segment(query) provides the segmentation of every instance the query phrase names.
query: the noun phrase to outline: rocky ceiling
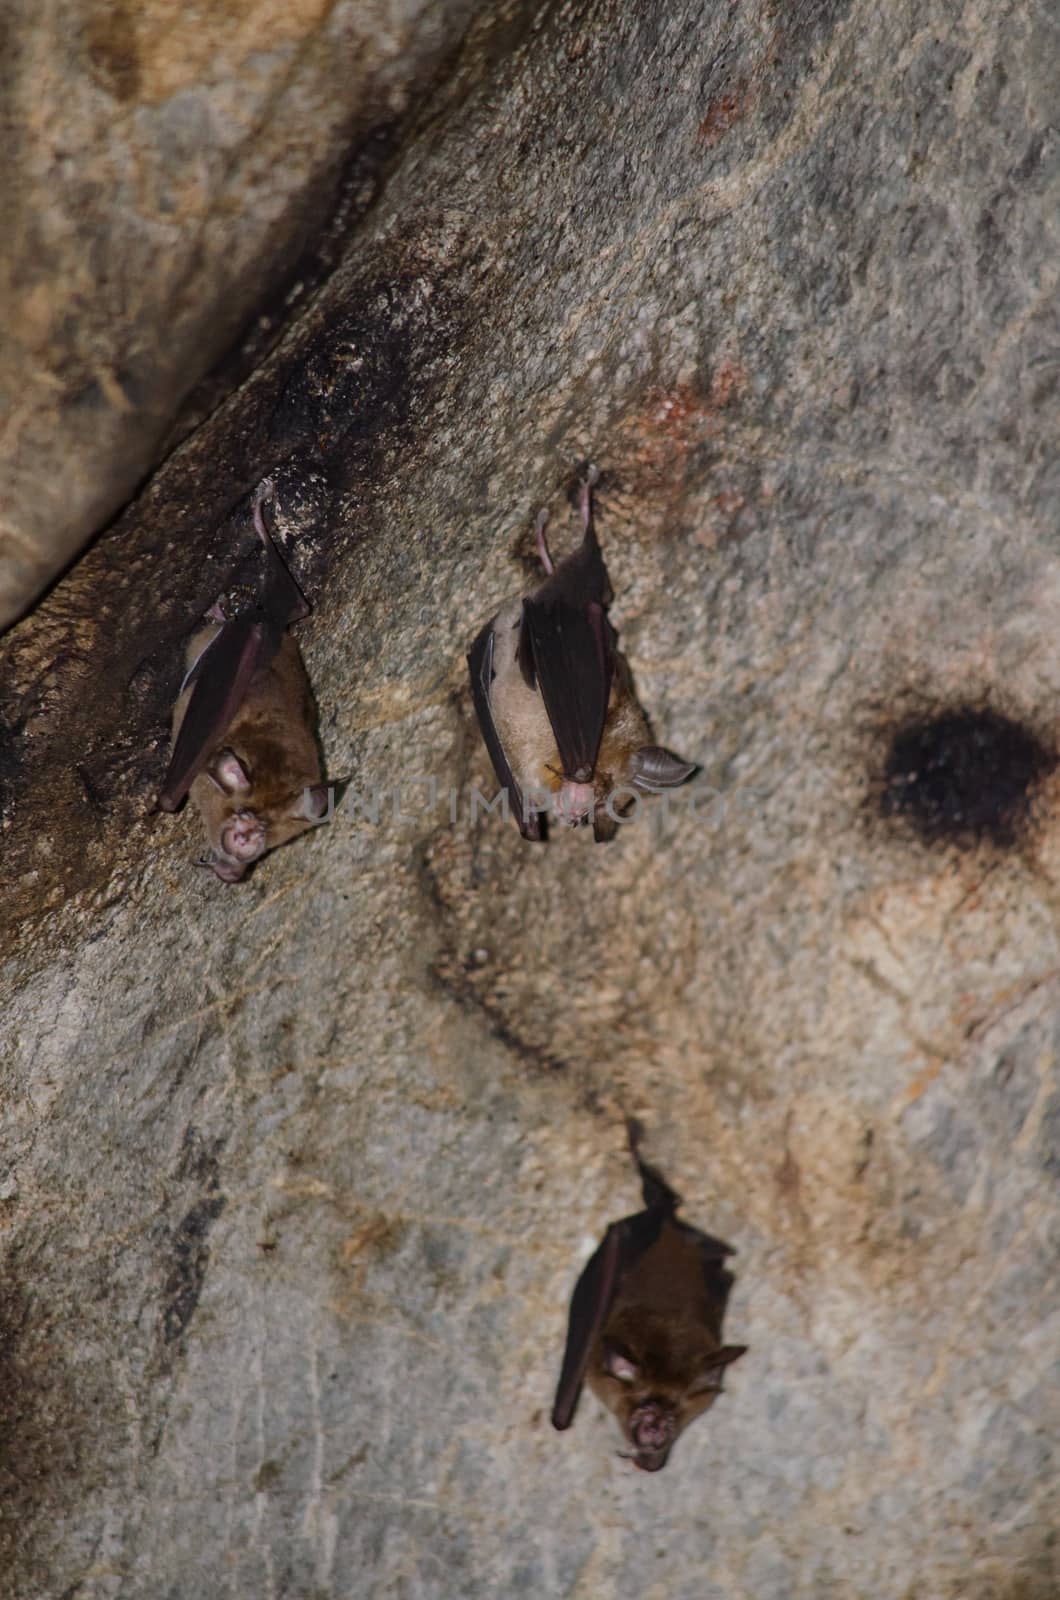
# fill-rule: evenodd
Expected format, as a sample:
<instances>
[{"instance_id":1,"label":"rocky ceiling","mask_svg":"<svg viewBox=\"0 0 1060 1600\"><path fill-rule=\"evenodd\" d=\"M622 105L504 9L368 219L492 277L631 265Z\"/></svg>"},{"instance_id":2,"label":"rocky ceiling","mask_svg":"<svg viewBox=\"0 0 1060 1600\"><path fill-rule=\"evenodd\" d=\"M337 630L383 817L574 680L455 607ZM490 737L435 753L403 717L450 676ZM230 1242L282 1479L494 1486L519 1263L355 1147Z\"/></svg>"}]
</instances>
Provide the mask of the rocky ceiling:
<instances>
[{"instance_id":1,"label":"rocky ceiling","mask_svg":"<svg viewBox=\"0 0 1060 1600\"><path fill-rule=\"evenodd\" d=\"M581 1600L1050 1600L1057 1593L1060 898L1057 468L1058 28L1049 5L872 1L573 3L500 10L468 36L462 8L407 8L396 34L362 6L363 46L319 17L299 47L274 6L249 4L169 73L131 9L82 6L86 58L24 21L20 107L70 105L69 205L89 230L77 279L49 271L12 299L26 415L9 406L10 526L33 551L10 609L147 480L78 562L0 643L0 796L3 846L0 1203L0 1593L22 1598L579 1596ZM498 603L532 581L535 511L577 536L566 496L591 458L618 629L658 737L701 765L695 781L597 846L583 830L535 847L469 802L490 776L471 706L463 652ZM253 578L252 494L271 475L283 545L315 609L300 625L329 773L348 782L335 818L228 886L196 870L198 820L153 814L184 638L221 589ZM632 1114L693 1223L737 1247L725 1337L751 1347L660 1474L635 1472L610 1418L588 1394L569 1434L548 1425L572 1283L607 1223L640 1205L622 1122ZM149 132L158 166L230 221L132 241L76 119L89 59L103 124ZM79 411L44 353L56 331L105 352ZM204 107L223 79L225 114L248 124L226 167ZM134 389L117 376L123 325L147 353ZM275 298L220 368L211 365L267 293ZM23 218L53 180L28 163ZM314 61L314 95L273 98Z\"/></svg>"}]
</instances>

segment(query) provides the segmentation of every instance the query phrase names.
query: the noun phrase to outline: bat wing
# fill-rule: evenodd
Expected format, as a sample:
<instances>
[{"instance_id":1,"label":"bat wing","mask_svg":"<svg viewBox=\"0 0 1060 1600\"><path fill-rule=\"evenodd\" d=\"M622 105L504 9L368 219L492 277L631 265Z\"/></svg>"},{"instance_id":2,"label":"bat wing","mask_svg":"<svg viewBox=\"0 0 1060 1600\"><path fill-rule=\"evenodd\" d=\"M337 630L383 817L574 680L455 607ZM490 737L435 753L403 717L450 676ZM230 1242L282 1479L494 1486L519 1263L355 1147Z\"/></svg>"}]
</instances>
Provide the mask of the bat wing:
<instances>
[{"instance_id":1,"label":"bat wing","mask_svg":"<svg viewBox=\"0 0 1060 1600\"><path fill-rule=\"evenodd\" d=\"M169 812L176 811L192 783L222 740L244 699L253 675L272 658L283 635L261 618L249 614L226 623L196 663L189 675L192 691L157 802L159 808Z\"/></svg>"},{"instance_id":2,"label":"bat wing","mask_svg":"<svg viewBox=\"0 0 1060 1600\"><path fill-rule=\"evenodd\" d=\"M266 554L267 570L258 610L228 621L188 672L181 690L192 684L191 694L157 802L159 808L170 813L178 808L191 784L218 747L242 703L255 673L269 664L278 649L287 624L308 615L309 606L267 532L258 507L255 520Z\"/></svg>"},{"instance_id":3,"label":"bat wing","mask_svg":"<svg viewBox=\"0 0 1060 1600\"><path fill-rule=\"evenodd\" d=\"M703 1268L704 1281L709 1296L723 1317L734 1281L732 1273L728 1271L725 1265L726 1258L735 1253L732 1247L723 1241L694 1229L689 1228L687 1224L677 1225L687 1231L695 1241L700 1251Z\"/></svg>"},{"instance_id":4,"label":"bat wing","mask_svg":"<svg viewBox=\"0 0 1060 1600\"><path fill-rule=\"evenodd\" d=\"M588 1263L578 1281L571 1300L566 1347L551 1417L554 1428L563 1431L571 1425L595 1343L606 1325L620 1283L657 1239L665 1215L656 1210L648 1210L610 1225L601 1244Z\"/></svg>"},{"instance_id":5,"label":"bat wing","mask_svg":"<svg viewBox=\"0 0 1060 1600\"><path fill-rule=\"evenodd\" d=\"M510 805L523 837L533 841L540 841L542 834L539 813L527 811L522 793L508 760L493 716L491 694L493 678L494 633L491 621L476 638L468 654L468 662L474 705L481 732L497 778L507 792Z\"/></svg>"},{"instance_id":6,"label":"bat wing","mask_svg":"<svg viewBox=\"0 0 1060 1600\"><path fill-rule=\"evenodd\" d=\"M264 528L264 523L259 516L260 524L259 534L265 547L268 571L261 603L262 609L273 625L279 628L280 632L290 623L300 620L309 614L310 608L301 590L280 555L272 539Z\"/></svg>"},{"instance_id":7,"label":"bat wing","mask_svg":"<svg viewBox=\"0 0 1060 1600\"><path fill-rule=\"evenodd\" d=\"M605 612L611 594L606 570L595 534L590 529L578 551L558 564L553 574L524 605L519 651L520 665L528 685L541 691L566 778L582 783L592 777L605 723L614 664L610 629Z\"/></svg>"}]
</instances>

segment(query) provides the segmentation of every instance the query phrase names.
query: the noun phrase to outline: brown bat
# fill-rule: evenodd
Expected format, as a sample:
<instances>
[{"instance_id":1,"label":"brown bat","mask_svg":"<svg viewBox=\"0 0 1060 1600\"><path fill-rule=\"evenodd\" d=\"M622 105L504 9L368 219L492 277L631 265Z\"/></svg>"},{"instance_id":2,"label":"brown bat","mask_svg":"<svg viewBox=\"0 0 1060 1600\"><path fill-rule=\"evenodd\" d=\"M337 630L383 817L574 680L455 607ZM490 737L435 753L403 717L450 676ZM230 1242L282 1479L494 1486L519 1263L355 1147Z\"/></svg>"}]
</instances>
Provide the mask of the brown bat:
<instances>
[{"instance_id":1,"label":"brown bat","mask_svg":"<svg viewBox=\"0 0 1060 1600\"><path fill-rule=\"evenodd\" d=\"M210 622L190 639L186 655L188 668L173 714L173 751L157 804L161 810L175 811L187 793L203 817L211 849L199 864L210 867L225 882L238 882L259 857L325 819L330 805L312 727L313 705L301 654L286 626L307 614L309 607L266 532L258 496L254 503L254 523L266 554L267 574L257 607L229 620L219 602L209 611Z\"/></svg>"},{"instance_id":2,"label":"brown bat","mask_svg":"<svg viewBox=\"0 0 1060 1600\"><path fill-rule=\"evenodd\" d=\"M590 467L578 493L584 540L576 551L554 564L544 538L546 515L540 514L535 535L546 579L531 598L517 597L505 605L477 636L468 657L474 703L487 751L525 839L542 840L544 812L572 826L592 818L597 841L614 836L620 817L642 792L677 786L696 768L652 741L647 719L634 698L628 664L616 648L616 635L605 614L613 594L595 530L591 495L597 469Z\"/></svg>"},{"instance_id":3,"label":"brown bat","mask_svg":"<svg viewBox=\"0 0 1060 1600\"><path fill-rule=\"evenodd\" d=\"M562 1431L571 1425L584 1380L616 1417L638 1467L653 1472L665 1466L672 1446L686 1426L711 1406L721 1390L724 1368L745 1353L747 1346L722 1344L722 1323L733 1278L723 1264L732 1247L675 1219L680 1200L655 1170L644 1163L638 1153L640 1129L629 1122L630 1148L642 1182L646 1210L611 1224L575 1287L571 1303L566 1348L552 1415L553 1426Z\"/></svg>"}]
</instances>

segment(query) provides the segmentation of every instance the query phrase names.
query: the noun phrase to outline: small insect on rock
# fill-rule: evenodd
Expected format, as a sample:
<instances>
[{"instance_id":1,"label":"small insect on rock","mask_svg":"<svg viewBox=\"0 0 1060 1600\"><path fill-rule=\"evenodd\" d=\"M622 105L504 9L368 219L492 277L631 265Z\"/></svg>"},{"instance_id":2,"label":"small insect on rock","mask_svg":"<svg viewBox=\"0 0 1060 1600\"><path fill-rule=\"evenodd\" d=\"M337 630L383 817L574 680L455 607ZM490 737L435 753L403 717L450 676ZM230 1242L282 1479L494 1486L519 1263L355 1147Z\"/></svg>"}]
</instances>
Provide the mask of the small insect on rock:
<instances>
[{"instance_id":1,"label":"small insect on rock","mask_svg":"<svg viewBox=\"0 0 1060 1600\"><path fill-rule=\"evenodd\" d=\"M265 529L259 494L254 503L254 525L266 553L266 575L257 607L230 620L219 602L209 611L210 623L191 638L186 655L188 669L173 714L173 750L157 808L174 812L188 793L205 822L211 852L200 861L226 883L238 882L259 857L327 818L329 803L312 726L313 708L307 677L297 643L287 630L288 624L306 615L310 609Z\"/></svg>"},{"instance_id":2,"label":"small insect on rock","mask_svg":"<svg viewBox=\"0 0 1060 1600\"><path fill-rule=\"evenodd\" d=\"M616 635L606 615L612 592L594 526L592 489L598 475L592 466L580 486L579 501L584 537L578 550L553 564L544 538L545 514L537 519L537 545L547 578L532 597L512 599L481 631L468 654L474 705L487 750L524 838L542 840L545 814L572 826L591 819L597 841L612 837L622 816L640 793L677 786L696 768L652 741L647 719L634 698L628 665L616 646Z\"/></svg>"},{"instance_id":3,"label":"small insect on rock","mask_svg":"<svg viewBox=\"0 0 1060 1600\"><path fill-rule=\"evenodd\" d=\"M629 1123L630 1148L641 1179L646 1210L612 1224L577 1283L571 1302L566 1350L551 1419L559 1430L570 1427L584 1380L618 1420L636 1466L653 1472L665 1466L672 1446L686 1426L711 1406L721 1391L724 1369L746 1352L746 1346L722 1344L722 1323L733 1278L723 1264L732 1247L675 1219L679 1198L638 1154L639 1127Z\"/></svg>"}]
</instances>

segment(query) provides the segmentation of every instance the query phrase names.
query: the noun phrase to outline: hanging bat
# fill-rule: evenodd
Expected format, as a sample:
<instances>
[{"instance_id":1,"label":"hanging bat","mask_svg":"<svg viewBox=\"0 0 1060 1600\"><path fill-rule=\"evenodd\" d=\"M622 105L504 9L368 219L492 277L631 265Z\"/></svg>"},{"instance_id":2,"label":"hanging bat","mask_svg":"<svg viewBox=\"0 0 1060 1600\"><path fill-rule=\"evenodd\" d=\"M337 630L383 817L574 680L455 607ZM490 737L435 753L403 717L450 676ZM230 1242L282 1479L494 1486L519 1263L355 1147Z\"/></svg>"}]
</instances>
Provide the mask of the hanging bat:
<instances>
[{"instance_id":1,"label":"hanging bat","mask_svg":"<svg viewBox=\"0 0 1060 1600\"><path fill-rule=\"evenodd\" d=\"M536 540L546 578L531 598L513 598L479 633L468 654L473 700L487 751L524 838L538 841L544 837L543 812L573 826L592 818L596 840L613 837L620 817L639 792L677 786L696 768L652 741L647 719L634 698L628 665L616 647L616 636L606 614L613 595L594 526L592 490L599 474L590 467L578 490L584 541L576 551L554 564L545 541L546 514L538 516Z\"/></svg>"},{"instance_id":2,"label":"hanging bat","mask_svg":"<svg viewBox=\"0 0 1060 1600\"><path fill-rule=\"evenodd\" d=\"M658 1173L639 1158L639 1126L628 1123L630 1149L641 1179L646 1210L612 1224L576 1284L570 1308L567 1342L552 1415L553 1426L562 1431L571 1425L584 1380L618 1420L636 1466L651 1472L665 1467L671 1448L685 1427L711 1406L722 1389L723 1369L744 1354L747 1346L722 1344L722 1323L733 1278L723 1264L732 1247L675 1219L680 1200Z\"/></svg>"},{"instance_id":3,"label":"hanging bat","mask_svg":"<svg viewBox=\"0 0 1060 1600\"><path fill-rule=\"evenodd\" d=\"M188 669L174 709L172 755L157 803L161 810L174 812L188 793L203 818L211 849L199 864L210 867L223 882L238 882L256 859L326 818L329 802L312 727L313 706L299 647L286 628L310 609L266 531L259 496L254 501L254 525L266 553L266 575L258 605L234 618L226 617L220 600L209 612L210 623L191 638L186 655Z\"/></svg>"}]
</instances>

